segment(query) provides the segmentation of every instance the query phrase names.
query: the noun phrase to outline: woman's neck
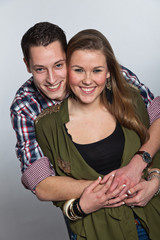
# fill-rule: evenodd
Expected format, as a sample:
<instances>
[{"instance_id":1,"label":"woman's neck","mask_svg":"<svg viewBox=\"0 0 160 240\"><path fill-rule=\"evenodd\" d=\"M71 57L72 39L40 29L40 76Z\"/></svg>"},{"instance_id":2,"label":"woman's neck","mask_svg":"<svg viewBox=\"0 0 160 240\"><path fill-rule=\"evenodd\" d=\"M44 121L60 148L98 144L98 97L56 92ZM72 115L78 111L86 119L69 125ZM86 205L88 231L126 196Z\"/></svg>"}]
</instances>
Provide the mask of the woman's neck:
<instances>
[{"instance_id":1,"label":"woman's neck","mask_svg":"<svg viewBox=\"0 0 160 240\"><path fill-rule=\"evenodd\" d=\"M78 100L74 99L70 97L68 100L68 107L69 115L79 114L83 114L88 115L92 114L98 111L107 111L107 110L103 104L102 104L100 100L98 100L92 103L87 104L83 103Z\"/></svg>"}]
</instances>

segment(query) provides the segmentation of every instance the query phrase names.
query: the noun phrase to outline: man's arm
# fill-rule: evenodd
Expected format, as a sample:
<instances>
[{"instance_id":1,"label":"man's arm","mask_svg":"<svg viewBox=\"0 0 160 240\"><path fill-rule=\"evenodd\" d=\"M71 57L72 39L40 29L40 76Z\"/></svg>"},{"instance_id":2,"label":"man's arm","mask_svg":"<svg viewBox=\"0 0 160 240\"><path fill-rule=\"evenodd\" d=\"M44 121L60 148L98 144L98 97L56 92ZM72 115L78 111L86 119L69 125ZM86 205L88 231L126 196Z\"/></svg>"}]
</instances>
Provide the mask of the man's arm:
<instances>
[{"instance_id":1,"label":"man's arm","mask_svg":"<svg viewBox=\"0 0 160 240\"><path fill-rule=\"evenodd\" d=\"M160 121L160 97L158 97L154 100L153 101L154 96L146 86L140 82L136 75L126 68L122 66L121 67L121 71L127 82L135 86L140 90L141 96L147 108L148 105L148 111L150 119L150 123L152 123L152 124L149 129L150 137L150 138L147 143L141 146L140 150L144 150L150 153L152 157L154 156L156 152L160 149L160 139L159 141L160 127L159 123ZM142 159L142 157L138 155L135 155L131 160L129 164L128 165L113 172L104 177L103 184L108 179L111 174L115 174L115 177L112 185L110 190L112 191L118 186L123 185L121 184L126 184L126 187L122 193L122 194L130 188L139 182L141 178L143 170L147 165Z\"/></svg>"},{"instance_id":2,"label":"man's arm","mask_svg":"<svg viewBox=\"0 0 160 240\"><path fill-rule=\"evenodd\" d=\"M137 184L140 180L144 169L146 168L147 164L145 163L140 155L136 154L131 160L125 167L119 169L112 172L104 178L103 183L107 180L110 175L114 173L115 174L115 178L111 187L110 191L123 184L126 184L126 187L122 193L122 194L133 186ZM153 157L160 148L160 138L159 140L160 132L160 118L153 122L149 129L150 137L150 138L145 144L141 146L140 150L146 151L149 152L152 157Z\"/></svg>"},{"instance_id":3,"label":"man's arm","mask_svg":"<svg viewBox=\"0 0 160 240\"><path fill-rule=\"evenodd\" d=\"M34 119L24 112L18 112L11 110L11 118L13 127L16 133L17 139L16 149L17 155L21 163L22 173L22 177L21 179L24 186L28 189L35 193L37 197L41 200L47 200L45 201L54 200L62 200L79 197L83 191L91 182L91 181L80 180L76 180L68 177L63 178L61 177L55 177L55 172L50 163L47 157L43 156L42 151L37 141L36 142L34 123ZM59 189L64 191L58 191Z\"/></svg>"},{"instance_id":4,"label":"man's arm","mask_svg":"<svg viewBox=\"0 0 160 240\"><path fill-rule=\"evenodd\" d=\"M132 72L130 70L123 66L121 66L121 72L123 76L128 83L133 85L139 89L140 91L140 93L145 105L147 106L145 107L149 107L151 103L154 98L154 97L153 93L149 90L149 88L139 81L138 77Z\"/></svg>"}]
</instances>

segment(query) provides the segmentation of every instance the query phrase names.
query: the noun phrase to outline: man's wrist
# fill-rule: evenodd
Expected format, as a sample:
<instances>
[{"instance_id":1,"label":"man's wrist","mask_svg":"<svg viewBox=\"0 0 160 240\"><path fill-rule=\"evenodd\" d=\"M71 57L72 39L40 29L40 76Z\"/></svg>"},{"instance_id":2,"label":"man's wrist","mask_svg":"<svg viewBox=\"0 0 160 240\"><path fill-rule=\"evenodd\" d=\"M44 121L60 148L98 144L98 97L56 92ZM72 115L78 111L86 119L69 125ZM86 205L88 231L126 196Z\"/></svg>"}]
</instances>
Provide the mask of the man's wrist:
<instances>
[{"instance_id":1,"label":"man's wrist","mask_svg":"<svg viewBox=\"0 0 160 240\"><path fill-rule=\"evenodd\" d=\"M143 161L142 157L140 155L136 154L137 155L134 155L129 164L129 165L134 167L137 166L137 171L141 172L141 174L146 167L147 167L147 163Z\"/></svg>"},{"instance_id":2,"label":"man's wrist","mask_svg":"<svg viewBox=\"0 0 160 240\"><path fill-rule=\"evenodd\" d=\"M134 154L136 155L140 155L142 159L147 165L148 168L152 162L152 158L150 154L148 152L141 150L138 151Z\"/></svg>"}]
</instances>

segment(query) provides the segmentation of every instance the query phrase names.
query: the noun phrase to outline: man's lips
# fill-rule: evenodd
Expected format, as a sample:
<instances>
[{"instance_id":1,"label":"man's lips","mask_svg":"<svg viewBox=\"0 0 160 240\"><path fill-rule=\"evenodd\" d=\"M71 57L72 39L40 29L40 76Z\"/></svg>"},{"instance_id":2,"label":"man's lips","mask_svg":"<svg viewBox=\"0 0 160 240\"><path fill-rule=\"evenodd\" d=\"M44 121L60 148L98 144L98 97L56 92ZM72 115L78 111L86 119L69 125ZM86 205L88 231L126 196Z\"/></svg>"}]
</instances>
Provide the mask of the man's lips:
<instances>
[{"instance_id":1,"label":"man's lips","mask_svg":"<svg viewBox=\"0 0 160 240\"><path fill-rule=\"evenodd\" d=\"M46 86L49 91L55 91L59 90L60 87L62 82L58 83L58 84L51 86L52 85Z\"/></svg>"}]
</instances>

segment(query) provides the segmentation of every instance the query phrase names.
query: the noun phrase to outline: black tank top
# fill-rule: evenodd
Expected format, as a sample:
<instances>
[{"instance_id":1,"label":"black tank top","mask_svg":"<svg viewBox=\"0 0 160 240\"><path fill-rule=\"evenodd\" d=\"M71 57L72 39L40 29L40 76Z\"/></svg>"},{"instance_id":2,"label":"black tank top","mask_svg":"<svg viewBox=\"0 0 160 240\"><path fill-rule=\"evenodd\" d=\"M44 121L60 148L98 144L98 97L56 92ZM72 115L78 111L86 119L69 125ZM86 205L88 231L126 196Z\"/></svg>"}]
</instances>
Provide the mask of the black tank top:
<instances>
[{"instance_id":1,"label":"black tank top","mask_svg":"<svg viewBox=\"0 0 160 240\"><path fill-rule=\"evenodd\" d=\"M121 160L123 152L125 139L124 140L124 135L121 127L119 123L117 123L114 132L110 135L104 139L100 140L100 141L89 144L78 144L72 141L83 158L95 171L101 174L105 175L114 170L119 168L121 164Z\"/></svg>"}]
</instances>

